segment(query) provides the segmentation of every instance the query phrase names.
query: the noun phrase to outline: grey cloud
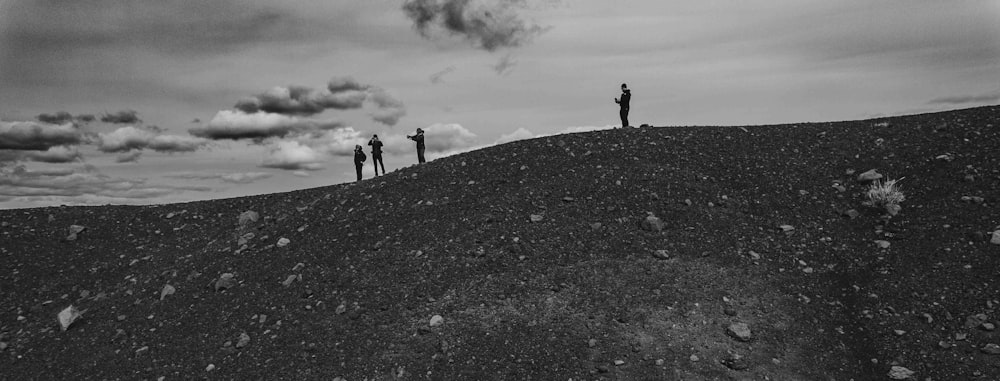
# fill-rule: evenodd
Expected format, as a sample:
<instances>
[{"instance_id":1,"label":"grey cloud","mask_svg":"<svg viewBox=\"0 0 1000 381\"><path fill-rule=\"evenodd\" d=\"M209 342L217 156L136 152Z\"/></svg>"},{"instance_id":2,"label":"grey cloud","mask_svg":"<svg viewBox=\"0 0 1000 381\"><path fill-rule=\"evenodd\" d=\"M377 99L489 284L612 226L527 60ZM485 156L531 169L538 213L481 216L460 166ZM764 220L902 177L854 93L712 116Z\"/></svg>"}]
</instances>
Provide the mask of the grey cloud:
<instances>
[{"instance_id":1,"label":"grey cloud","mask_svg":"<svg viewBox=\"0 0 1000 381\"><path fill-rule=\"evenodd\" d=\"M494 71L499 75L504 76L510 74L514 67L517 63L517 61L513 60L511 54L505 54L493 67Z\"/></svg>"},{"instance_id":2,"label":"grey cloud","mask_svg":"<svg viewBox=\"0 0 1000 381\"><path fill-rule=\"evenodd\" d=\"M362 84L350 77L335 77L329 81L325 89L315 89L303 86L276 87L262 93L242 99L235 104L234 108L248 115L259 113L298 116L311 116L329 109L345 110L362 108L365 102L375 105L375 110L370 115L375 121L392 126L396 124L400 118L406 114L405 106L384 89L372 85Z\"/></svg>"},{"instance_id":3,"label":"grey cloud","mask_svg":"<svg viewBox=\"0 0 1000 381\"><path fill-rule=\"evenodd\" d=\"M491 0L474 2L470 0L407 0L401 7L420 35L429 39L434 37L432 31L438 28L450 34L463 36L476 47L491 51L506 47L517 47L529 42L538 35L544 32L545 28L523 19L519 12L527 7L527 0Z\"/></svg>"},{"instance_id":4,"label":"grey cloud","mask_svg":"<svg viewBox=\"0 0 1000 381\"><path fill-rule=\"evenodd\" d=\"M116 163L137 162L142 154L142 150L135 150L133 151L119 153L116 157Z\"/></svg>"},{"instance_id":5,"label":"grey cloud","mask_svg":"<svg viewBox=\"0 0 1000 381\"><path fill-rule=\"evenodd\" d=\"M160 128L139 128L127 125L109 133L100 133L97 138L98 149L103 152L127 152L133 150L151 149L160 152L192 152L209 144L209 140L199 137L190 136L162 135Z\"/></svg>"},{"instance_id":6,"label":"grey cloud","mask_svg":"<svg viewBox=\"0 0 1000 381\"><path fill-rule=\"evenodd\" d=\"M406 113L405 108L401 101L395 98L384 89L374 87L370 90L369 99L378 107L369 115L376 121L393 127Z\"/></svg>"},{"instance_id":7,"label":"grey cloud","mask_svg":"<svg viewBox=\"0 0 1000 381\"><path fill-rule=\"evenodd\" d=\"M1000 101L1000 90L996 90L988 93L953 96L936 98L928 102L930 104L957 104L980 103L992 103Z\"/></svg>"},{"instance_id":8,"label":"grey cloud","mask_svg":"<svg viewBox=\"0 0 1000 381\"><path fill-rule=\"evenodd\" d=\"M74 117L69 113L64 111L62 111L49 114L46 113L40 114L36 117L37 120L45 123L54 124L64 124L73 121Z\"/></svg>"},{"instance_id":9,"label":"grey cloud","mask_svg":"<svg viewBox=\"0 0 1000 381\"><path fill-rule=\"evenodd\" d=\"M66 146L56 146L44 151L29 151L25 152L26 158L32 161L51 163L67 163L77 161L82 161L82 155L76 147Z\"/></svg>"},{"instance_id":10,"label":"grey cloud","mask_svg":"<svg viewBox=\"0 0 1000 381\"><path fill-rule=\"evenodd\" d=\"M450 66L440 71L429 75L429 79L432 84L439 84L444 82L443 77L448 74L454 72L457 68L454 66Z\"/></svg>"},{"instance_id":11,"label":"grey cloud","mask_svg":"<svg viewBox=\"0 0 1000 381\"><path fill-rule=\"evenodd\" d=\"M9 168L0 168L0 197L24 197L28 198L57 196L62 197L94 197L124 199L143 199L164 197L180 191L210 191L209 187L177 186L158 184L147 184L144 179L128 179L116 178L105 175L90 166L73 169L61 169L46 171L31 171L20 165Z\"/></svg>"},{"instance_id":12,"label":"grey cloud","mask_svg":"<svg viewBox=\"0 0 1000 381\"><path fill-rule=\"evenodd\" d=\"M342 127L342 123L335 121L325 121L302 118L280 114L263 112L247 113L237 110L221 110L206 125L187 130L191 135L214 140L228 140L251 139L259 141L265 139L322 130L328 130Z\"/></svg>"},{"instance_id":13,"label":"grey cloud","mask_svg":"<svg viewBox=\"0 0 1000 381\"><path fill-rule=\"evenodd\" d=\"M22 121L8 122L0 121L0 149L27 150L43 151L55 146L79 144L83 138L83 133L70 123L59 125L28 121Z\"/></svg>"},{"instance_id":14,"label":"grey cloud","mask_svg":"<svg viewBox=\"0 0 1000 381\"><path fill-rule=\"evenodd\" d=\"M137 112L133 110L123 110L115 113L111 113L103 115L100 119L103 122L117 124L135 124L143 122L138 116Z\"/></svg>"}]
</instances>

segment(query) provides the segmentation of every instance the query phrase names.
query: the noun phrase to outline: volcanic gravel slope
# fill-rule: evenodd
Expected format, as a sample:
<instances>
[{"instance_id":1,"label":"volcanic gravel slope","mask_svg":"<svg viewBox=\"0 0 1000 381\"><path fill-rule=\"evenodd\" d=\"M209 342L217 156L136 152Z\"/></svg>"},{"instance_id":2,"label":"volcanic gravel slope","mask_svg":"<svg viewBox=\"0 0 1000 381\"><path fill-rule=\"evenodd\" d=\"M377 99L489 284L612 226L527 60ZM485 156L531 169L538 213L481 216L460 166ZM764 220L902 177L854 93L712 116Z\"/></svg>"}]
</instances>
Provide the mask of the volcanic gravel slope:
<instances>
[{"instance_id":1,"label":"volcanic gravel slope","mask_svg":"<svg viewBox=\"0 0 1000 381\"><path fill-rule=\"evenodd\" d=\"M893 366L906 367L920 380L1000 379L1000 357L987 344L1000 344L1000 331L987 330L1000 319L1000 245L990 244L991 231L1000 230L1000 106L862 121L767 126L622 129L528 139L453 156L357 183L251 197L157 206L61 207L0 211L0 379L323 379L369 380L734 379L811 380L886 379ZM866 188L856 175L871 168L901 182L906 198L898 215L888 219L883 209L863 205ZM63 332L56 315L73 304L83 315ZM752 334L747 342L726 334L732 323L746 323ZM664 230L643 230L641 224L649 213L662 219ZM66 239L71 224L87 227L74 241ZM253 210L260 219L240 225L240 213ZM235 275L229 288L217 282L224 272ZM444 322L429 325L435 314Z\"/></svg>"}]
</instances>

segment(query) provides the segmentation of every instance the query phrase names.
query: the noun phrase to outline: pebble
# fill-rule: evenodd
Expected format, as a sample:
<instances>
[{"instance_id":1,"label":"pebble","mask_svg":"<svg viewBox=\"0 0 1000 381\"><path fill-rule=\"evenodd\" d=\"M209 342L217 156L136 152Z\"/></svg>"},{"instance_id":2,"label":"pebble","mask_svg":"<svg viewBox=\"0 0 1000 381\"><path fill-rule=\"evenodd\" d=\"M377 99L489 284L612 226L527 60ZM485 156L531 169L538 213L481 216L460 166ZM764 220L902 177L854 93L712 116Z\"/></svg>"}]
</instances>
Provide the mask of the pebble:
<instances>
[{"instance_id":1,"label":"pebble","mask_svg":"<svg viewBox=\"0 0 1000 381\"><path fill-rule=\"evenodd\" d=\"M727 334L735 338L740 341L747 342L751 340L752 335L750 329L746 323L732 323L727 329Z\"/></svg>"},{"instance_id":2,"label":"pebble","mask_svg":"<svg viewBox=\"0 0 1000 381\"><path fill-rule=\"evenodd\" d=\"M438 315L434 315L430 320L429 322L429 326L434 327L442 325L444 323L444 319L442 316Z\"/></svg>"},{"instance_id":3,"label":"pebble","mask_svg":"<svg viewBox=\"0 0 1000 381\"><path fill-rule=\"evenodd\" d=\"M86 230L86 227L79 225L71 225L68 229L68 235L66 239L66 240L70 241L74 241L78 238L78 234Z\"/></svg>"},{"instance_id":4,"label":"pebble","mask_svg":"<svg viewBox=\"0 0 1000 381\"><path fill-rule=\"evenodd\" d=\"M588 346L592 348L596 346L597 342L597 340L595 339L589 339L588 342Z\"/></svg>"},{"instance_id":5,"label":"pebble","mask_svg":"<svg viewBox=\"0 0 1000 381\"><path fill-rule=\"evenodd\" d=\"M648 215L642 222L640 227L644 230L651 231L660 231L664 230L665 226L663 222L657 217L652 215Z\"/></svg>"},{"instance_id":6,"label":"pebble","mask_svg":"<svg viewBox=\"0 0 1000 381\"><path fill-rule=\"evenodd\" d=\"M891 244L889 241L881 240L876 240L875 243L880 249L885 249L889 248Z\"/></svg>"},{"instance_id":7,"label":"pebble","mask_svg":"<svg viewBox=\"0 0 1000 381\"><path fill-rule=\"evenodd\" d=\"M543 221L544 217L541 215L535 214L531 214L530 217L529 216L531 222L535 223Z\"/></svg>"},{"instance_id":8,"label":"pebble","mask_svg":"<svg viewBox=\"0 0 1000 381\"><path fill-rule=\"evenodd\" d=\"M841 213L846 217L847 217L851 219L855 219L859 217L860 213L856 210L855 209L851 209Z\"/></svg>"},{"instance_id":9,"label":"pebble","mask_svg":"<svg viewBox=\"0 0 1000 381\"><path fill-rule=\"evenodd\" d=\"M890 379L897 380L904 380L909 379L916 373L904 367L900 366L892 366L890 370L887 375Z\"/></svg>"},{"instance_id":10,"label":"pebble","mask_svg":"<svg viewBox=\"0 0 1000 381\"><path fill-rule=\"evenodd\" d=\"M741 356L734 353L731 357L721 360L722 364L729 368L737 371L741 371L745 370L749 368L749 363Z\"/></svg>"},{"instance_id":11,"label":"pebble","mask_svg":"<svg viewBox=\"0 0 1000 381\"><path fill-rule=\"evenodd\" d=\"M857 180L861 182L865 182L877 180L883 178L883 175L878 173L875 169L871 169L858 175Z\"/></svg>"},{"instance_id":12,"label":"pebble","mask_svg":"<svg viewBox=\"0 0 1000 381\"><path fill-rule=\"evenodd\" d=\"M66 331L76 320L82 316L79 310L78 310L73 306L71 305L61 311L58 315L58 320L60 324L62 331Z\"/></svg>"},{"instance_id":13,"label":"pebble","mask_svg":"<svg viewBox=\"0 0 1000 381\"><path fill-rule=\"evenodd\" d=\"M779 228L784 232L790 232L794 230L795 230L794 226L788 225L780 225Z\"/></svg>"},{"instance_id":14,"label":"pebble","mask_svg":"<svg viewBox=\"0 0 1000 381\"><path fill-rule=\"evenodd\" d=\"M143 346L135 351L135 355L138 356L139 356L148 352L149 351L149 347L147 346Z\"/></svg>"},{"instance_id":15,"label":"pebble","mask_svg":"<svg viewBox=\"0 0 1000 381\"><path fill-rule=\"evenodd\" d=\"M160 300L164 300L165 297L169 295L173 295L176 291L175 287L169 284L166 284L162 289L160 295Z\"/></svg>"},{"instance_id":16,"label":"pebble","mask_svg":"<svg viewBox=\"0 0 1000 381\"><path fill-rule=\"evenodd\" d=\"M700 361L700 359L697 355L693 354L691 356L690 354L689 360L692 362L696 362Z\"/></svg>"},{"instance_id":17,"label":"pebble","mask_svg":"<svg viewBox=\"0 0 1000 381\"><path fill-rule=\"evenodd\" d=\"M277 241L277 246L279 247L283 247L289 244L290 242L290 240L286 238L282 237Z\"/></svg>"},{"instance_id":18,"label":"pebble","mask_svg":"<svg viewBox=\"0 0 1000 381\"><path fill-rule=\"evenodd\" d=\"M208 371L212 371L217 368L216 367L214 364L209 364L206 368L205 370Z\"/></svg>"},{"instance_id":19,"label":"pebble","mask_svg":"<svg viewBox=\"0 0 1000 381\"><path fill-rule=\"evenodd\" d=\"M297 276L295 275L290 275L282 282L282 286L283 285L286 287L290 286L297 278Z\"/></svg>"},{"instance_id":20,"label":"pebble","mask_svg":"<svg viewBox=\"0 0 1000 381\"><path fill-rule=\"evenodd\" d=\"M614 363L615 366L620 366L625 364L625 361L621 360L615 360Z\"/></svg>"},{"instance_id":21,"label":"pebble","mask_svg":"<svg viewBox=\"0 0 1000 381\"><path fill-rule=\"evenodd\" d=\"M249 335L247 333L243 332L244 333L241 333L239 338L236 344L236 348L241 348L245 347L250 343L251 339Z\"/></svg>"},{"instance_id":22,"label":"pebble","mask_svg":"<svg viewBox=\"0 0 1000 381\"><path fill-rule=\"evenodd\" d=\"M893 331L896 336L901 336L907 333L906 332L906 331L897 329Z\"/></svg>"},{"instance_id":23,"label":"pebble","mask_svg":"<svg viewBox=\"0 0 1000 381\"><path fill-rule=\"evenodd\" d=\"M1000 230L998 230L993 232L991 238L990 242L996 245L1000 245Z\"/></svg>"},{"instance_id":24,"label":"pebble","mask_svg":"<svg viewBox=\"0 0 1000 381\"><path fill-rule=\"evenodd\" d=\"M994 331L995 329L995 325L992 323L988 322L984 322L981 326L981 328L987 331Z\"/></svg>"},{"instance_id":25,"label":"pebble","mask_svg":"<svg viewBox=\"0 0 1000 381\"><path fill-rule=\"evenodd\" d=\"M239 225L242 226L252 222L257 222L259 219L259 215L256 211L249 210L240 214L238 218Z\"/></svg>"},{"instance_id":26,"label":"pebble","mask_svg":"<svg viewBox=\"0 0 1000 381\"><path fill-rule=\"evenodd\" d=\"M657 366L661 366L664 365L665 362L664 359L658 359L654 361Z\"/></svg>"},{"instance_id":27,"label":"pebble","mask_svg":"<svg viewBox=\"0 0 1000 381\"><path fill-rule=\"evenodd\" d=\"M665 260L670 258L669 252L666 250L656 250L653 252L653 256L658 259Z\"/></svg>"},{"instance_id":28,"label":"pebble","mask_svg":"<svg viewBox=\"0 0 1000 381\"><path fill-rule=\"evenodd\" d=\"M1000 345L998 345L994 343L989 343L984 346L981 350L983 353L993 355L1000 355Z\"/></svg>"},{"instance_id":29,"label":"pebble","mask_svg":"<svg viewBox=\"0 0 1000 381\"><path fill-rule=\"evenodd\" d=\"M230 273L223 273L215 283L214 287L216 291L227 290L225 289L233 288L236 284L234 278L234 274Z\"/></svg>"},{"instance_id":30,"label":"pebble","mask_svg":"<svg viewBox=\"0 0 1000 381\"><path fill-rule=\"evenodd\" d=\"M751 250L749 253L748 253L752 260L760 260L761 257L760 254L756 253L756 252Z\"/></svg>"}]
</instances>

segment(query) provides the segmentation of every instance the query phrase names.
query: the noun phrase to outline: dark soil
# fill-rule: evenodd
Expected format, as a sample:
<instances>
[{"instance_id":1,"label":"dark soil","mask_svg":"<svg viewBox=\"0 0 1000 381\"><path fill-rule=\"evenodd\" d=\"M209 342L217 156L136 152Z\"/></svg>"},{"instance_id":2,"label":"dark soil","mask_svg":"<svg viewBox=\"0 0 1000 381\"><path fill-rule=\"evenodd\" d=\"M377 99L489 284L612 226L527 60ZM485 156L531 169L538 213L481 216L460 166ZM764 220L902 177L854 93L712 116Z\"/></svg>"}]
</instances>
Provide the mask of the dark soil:
<instances>
[{"instance_id":1,"label":"dark soil","mask_svg":"<svg viewBox=\"0 0 1000 381\"><path fill-rule=\"evenodd\" d=\"M1000 331L985 329L1000 320L1000 245L990 244L990 232L1000 229L1000 106L861 121L770 126L641 128L554 136L511 143L441 159L361 182L278 194L159 206L59 207L0 211L0 379L283 379L360 380L433 379L505 380L604 379L684 380L703 379L838 380L886 379L892 365L909 368L918 380L1000 379L1000 357L982 350L988 344L1000 344ZM902 184L906 197L899 215L889 218L883 209L863 205L867 185L856 181L857 174L873 168ZM83 316L62 332L56 315L72 304ZM727 326L746 322L753 334L747 343L728 335ZM663 219L663 231L645 231L640 225L649 213ZM235 286L216 291L216 280L224 273L235 274ZM240 226L238 216L249 209L260 214L259 221ZM76 240L66 240L70 225L86 226ZM443 325L428 325L434 315L443 316ZM852 208L860 213L853 220L842 213ZM237 241L246 233L254 233L243 247ZM983 197L982 202L962 201L963 196ZM168 284L177 292L160 298Z\"/></svg>"}]
</instances>

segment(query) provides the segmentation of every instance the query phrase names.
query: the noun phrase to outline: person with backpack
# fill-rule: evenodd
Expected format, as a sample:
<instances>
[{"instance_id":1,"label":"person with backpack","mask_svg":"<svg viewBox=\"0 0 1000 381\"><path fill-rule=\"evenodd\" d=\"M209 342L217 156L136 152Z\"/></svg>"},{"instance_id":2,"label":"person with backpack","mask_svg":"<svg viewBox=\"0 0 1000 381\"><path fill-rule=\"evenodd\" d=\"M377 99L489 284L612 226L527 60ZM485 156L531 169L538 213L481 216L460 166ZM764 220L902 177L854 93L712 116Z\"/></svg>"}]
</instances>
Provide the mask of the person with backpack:
<instances>
[{"instance_id":1,"label":"person with backpack","mask_svg":"<svg viewBox=\"0 0 1000 381\"><path fill-rule=\"evenodd\" d=\"M622 93L621 98L614 98L615 103L620 104L620 116L622 123L622 128L625 128L629 126L628 117L629 107L631 95L630 91L625 83L621 84Z\"/></svg>"},{"instance_id":2,"label":"person with backpack","mask_svg":"<svg viewBox=\"0 0 1000 381\"><path fill-rule=\"evenodd\" d=\"M354 161L356 169L357 175L357 181L362 181L362 167L364 162L367 158L365 154L362 149L362 145L356 145L354 153Z\"/></svg>"},{"instance_id":3,"label":"person with backpack","mask_svg":"<svg viewBox=\"0 0 1000 381\"><path fill-rule=\"evenodd\" d=\"M378 176L379 165L381 165L383 175L387 174L386 173L382 157L382 148L383 144L378 138L377 134L373 134L372 138L367 144L372 147L372 152L373 164L375 168L375 176Z\"/></svg>"},{"instance_id":4,"label":"person with backpack","mask_svg":"<svg viewBox=\"0 0 1000 381\"><path fill-rule=\"evenodd\" d=\"M408 135L407 134L407 138L416 142L416 146L418 158L418 163L425 163L424 152L425 152L424 131L420 128L416 128L416 134L412 136Z\"/></svg>"}]
</instances>

